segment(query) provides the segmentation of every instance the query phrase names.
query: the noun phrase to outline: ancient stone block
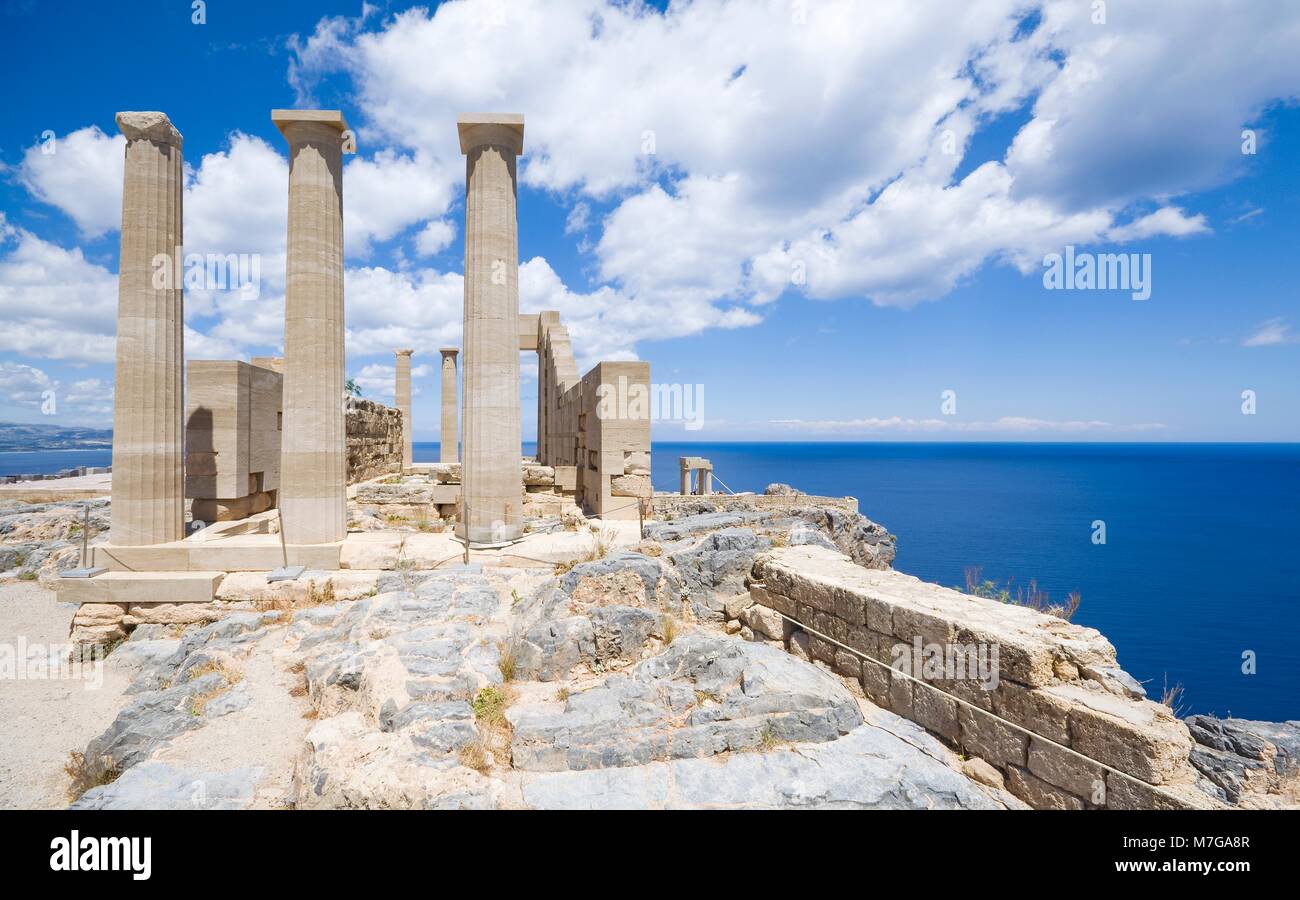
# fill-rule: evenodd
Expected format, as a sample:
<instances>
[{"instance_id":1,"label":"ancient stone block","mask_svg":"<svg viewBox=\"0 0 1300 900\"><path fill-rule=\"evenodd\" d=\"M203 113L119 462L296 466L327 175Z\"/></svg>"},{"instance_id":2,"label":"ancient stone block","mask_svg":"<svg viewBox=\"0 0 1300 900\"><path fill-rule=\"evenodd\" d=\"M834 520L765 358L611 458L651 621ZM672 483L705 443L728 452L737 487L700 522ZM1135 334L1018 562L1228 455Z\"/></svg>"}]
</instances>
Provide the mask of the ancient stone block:
<instances>
[{"instance_id":1,"label":"ancient stone block","mask_svg":"<svg viewBox=\"0 0 1300 900\"><path fill-rule=\"evenodd\" d=\"M1106 772L1099 764L1086 761L1039 738L1031 738L1028 754L1028 768L1033 774L1057 787L1064 789L1077 796L1087 798L1103 795Z\"/></svg>"},{"instance_id":2,"label":"ancient stone block","mask_svg":"<svg viewBox=\"0 0 1300 900\"><path fill-rule=\"evenodd\" d=\"M956 742L959 737L958 706L955 700L932 688L914 684L912 700L913 717L916 722L932 732L952 742Z\"/></svg>"},{"instance_id":3,"label":"ancient stone block","mask_svg":"<svg viewBox=\"0 0 1300 900\"><path fill-rule=\"evenodd\" d=\"M1003 680L992 695L994 711L1003 717L1020 725L1035 733L1067 746L1071 744L1068 723L1070 704L1047 692L1028 688L1014 682Z\"/></svg>"},{"instance_id":4,"label":"ancient stone block","mask_svg":"<svg viewBox=\"0 0 1300 900\"><path fill-rule=\"evenodd\" d=\"M1071 703L1069 718L1071 747L1090 757L1152 784L1160 784L1185 777L1190 773L1189 756L1192 743L1186 727L1167 708L1153 702L1123 698L1100 689L1091 690L1075 685L1059 685L1043 690Z\"/></svg>"},{"instance_id":5,"label":"ancient stone block","mask_svg":"<svg viewBox=\"0 0 1300 900\"><path fill-rule=\"evenodd\" d=\"M981 757L1000 767L1011 765L1024 766L1026 762L1028 742L1027 736L990 715L961 705L958 714L960 731L959 741L969 752Z\"/></svg>"},{"instance_id":6,"label":"ancient stone block","mask_svg":"<svg viewBox=\"0 0 1300 900\"><path fill-rule=\"evenodd\" d=\"M1087 808L1081 799L1042 780L1020 766L1010 766L1007 770L1007 790L1036 809L1081 810Z\"/></svg>"}]
</instances>

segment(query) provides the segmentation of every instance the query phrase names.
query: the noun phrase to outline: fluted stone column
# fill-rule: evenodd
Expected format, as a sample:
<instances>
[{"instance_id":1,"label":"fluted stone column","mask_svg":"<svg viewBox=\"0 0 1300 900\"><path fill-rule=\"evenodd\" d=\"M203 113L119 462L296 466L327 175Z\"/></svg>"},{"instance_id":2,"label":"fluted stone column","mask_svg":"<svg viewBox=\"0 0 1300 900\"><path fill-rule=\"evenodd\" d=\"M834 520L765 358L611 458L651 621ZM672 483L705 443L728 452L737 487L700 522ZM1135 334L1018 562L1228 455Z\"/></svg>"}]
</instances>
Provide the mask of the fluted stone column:
<instances>
[{"instance_id":1,"label":"fluted stone column","mask_svg":"<svg viewBox=\"0 0 1300 900\"><path fill-rule=\"evenodd\" d=\"M341 112L323 110L273 110L272 119L289 143L288 234L286 269L282 447L280 506L287 544L317 544L342 541L346 534L346 447L344 393L344 303L342 173L343 133L348 129Z\"/></svg>"},{"instance_id":2,"label":"fluted stone column","mask_svg":"<svg viewBox=\"0 0 1300 900\"><path fill-rule=\"evenodd\" d=\"M414 351L410 349L396 349L395 404L402 414L403 426L402 466L404 470L410 468L413 462L413 430L411 368L411 358Z\"/></svg>"},{"instance_id":3,"label":"fluted stone column","mask_svg":"<svg viewBox=\"0 0 1300 900\"><path fill-rule=\"evenodd\" d=\"M462 152L467 156L464 288L463 450L462 473L463 519L457 533L472 544L494 544L519 538L523 527L520 416L516 183L516 160L523 148L523 115L512 114L462 114L457 121Z\"/></svg>"},{"instance_id":4,"label":"fluted stone column","mask_svg":"<svg viewBox=\"0 0 1300 900\"><path fill-rule=\"evenodd\" d=\"M182 259L182 137L162 112L117 112L116 123L127 139L124 170L116 350L112 495L110 541L119 546L138 546L181 540L184 536L183 421L183 271L176 271Z\"/></svg>"},{"instance_id":5,"label":"fluted stone column","mask_svg":"<svg viewBox=\"0 0 1300 900\"><path fill-rule=\"evenodd\" d=\"M441 389L441 424L439 461L443 463L459 463L458 434L457 356L459 348L442 348Z\"/></svg>"}]
</instances>

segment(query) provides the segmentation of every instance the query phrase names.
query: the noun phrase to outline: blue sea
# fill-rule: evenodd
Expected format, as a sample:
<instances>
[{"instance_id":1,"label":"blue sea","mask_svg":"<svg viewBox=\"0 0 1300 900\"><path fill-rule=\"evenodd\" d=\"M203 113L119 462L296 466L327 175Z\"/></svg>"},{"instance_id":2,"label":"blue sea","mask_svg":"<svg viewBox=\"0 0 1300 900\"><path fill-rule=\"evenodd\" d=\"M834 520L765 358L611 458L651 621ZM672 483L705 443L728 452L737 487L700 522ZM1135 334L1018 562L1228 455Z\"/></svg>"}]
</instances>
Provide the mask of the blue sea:
<instances>
[{"instance_id":1,"label":"blue sea","mask_svg":"<svg viewBox=\"0 0 1300 900\"><path fill-rule=\"evenodd\" d=\"M809 493L856 496L862 513L898 535L897 569L946 586L963 586L966 567L980 567L984 578L1026 584L1033 578L1056 599L1078 590L1083 600L1073 621L1099 629L1117 646L1120 663L1158 699L1166 685L1183 685L1183 711L1273 720L1300 719L1300 445L1195 444L799 443L654 444L652 462L655 488L677 490L679 455L709 457L719 478L734 491L762 491L768 482L783 481ZM1106 544L1092 543L1094 520L1106 522ZM1257 674L1243 674L1243 654L1251 652Z\"/></svg>"},{"instance_id":2,"label":"blue sea","mask_svg":"<svg viewBox=\"0 0 1300 900\"><path fill-rule=\"evenodd\" d=\"M1213 444L781 443L655 443L652 479L657 490L677 490L679 455L701 455L712 459L717 480L735 491L761 491L770 482L783 481L809 493L856 496L862 513L898 535L897 569L950 587L964 584L966 567L980 567L984 578L1024 585L1033 579L1056 599L1078 590L1083 602L1073 621L1100 629L1117 647L1120 663L1158 697L1166 685L1183 685L1183 710L1273 720L1300 719L1300 445ZM77 465L109 465L109 450L0 454L0 472L51 472ZM437 460L437 442L416 442L416 461ZM1095 520L1105 521L1106 544L1092 543ZM1253 654L1256 674L1243 674L1243 654Z\"/></svg>"}]
</instances>

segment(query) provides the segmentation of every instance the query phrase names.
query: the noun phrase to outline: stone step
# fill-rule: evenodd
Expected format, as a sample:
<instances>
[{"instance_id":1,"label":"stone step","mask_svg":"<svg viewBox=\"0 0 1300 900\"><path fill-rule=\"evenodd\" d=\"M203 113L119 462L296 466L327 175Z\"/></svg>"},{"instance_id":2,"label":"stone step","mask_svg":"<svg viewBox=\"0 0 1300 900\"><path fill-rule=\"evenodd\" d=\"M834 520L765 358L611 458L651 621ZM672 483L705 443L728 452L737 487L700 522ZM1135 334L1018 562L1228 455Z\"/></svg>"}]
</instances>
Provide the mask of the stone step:
<instances>
[{"instance_id":1,"label":"stone step","mask_svg":"<svg viewBox=\"0 0 1300 900\"><path fill-rule=\"evenodd\" d=\"M213 571L191 572L135 572L111 571L89 578L61 578L57 583L56 589L59 602L80 604L93 603L133 604L138 603L204 603L212 601L225 573Z\"/></svg>"},{"instance_id":2,"label":"stone step","mask_svg":"<svg viewBox=\"0 0 1300 900\"><path fill-rule=\"evenodd\" d=\"M282 547L279 534L249 534L201 542L186 541L144 546L120 546L101 544L92 546L92 564L120 572L150 572L270 571L285 565L286 553L289 565L303 565L310 569L338 569L342 542L314 545L290 545L286 548Z\"/></svg>"}]
</instances>

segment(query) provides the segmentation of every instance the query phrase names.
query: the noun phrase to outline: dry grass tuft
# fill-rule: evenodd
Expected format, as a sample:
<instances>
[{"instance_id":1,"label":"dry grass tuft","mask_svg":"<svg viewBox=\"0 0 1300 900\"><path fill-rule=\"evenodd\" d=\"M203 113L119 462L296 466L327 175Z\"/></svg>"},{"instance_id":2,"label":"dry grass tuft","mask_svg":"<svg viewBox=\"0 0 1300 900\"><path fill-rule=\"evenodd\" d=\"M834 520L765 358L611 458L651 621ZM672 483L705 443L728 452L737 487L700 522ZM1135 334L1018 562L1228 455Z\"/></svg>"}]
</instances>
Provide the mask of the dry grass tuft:
<instances>
[{"instance_id":1,"label":"dry grass tuft","mask_svg":"<svg viewBox=\"0 0 1300 900\"><path fill-rule=\"evenodd\" d=\"M1077 611L1082 600L1078 591L1071 592L1064 603L1053 603L1047 592L1039 589L1036 579L1031 579L1027 587L1014 586L1010 578L1003 586L990 579L981 579L981 567L967 567L965 571L966 593L977 597L1029 608L1068 621Z\"/></svg>"},{"instance_id":2,"label":"dry grass tuft","mask_svg":"<svg viewBox=\"0 0 1300 900\"><path fill-rule=\"evenodd\" d=\"M516 677L518 664L518 649L516 644L512 642L502 642L498 644L499 658L498 666L503 679L507 683L514 681Z\"/></svg>"},{"instance_id":3,"label":"dry grass tuft","mask_svg":"<svg viewBox=\"0 0 1300 900\"><path fill-rule=\"evenodd\" d=\"M67 791L68 801L75 801L92 788L109 784L116 780L122 774L122 770L109 764L108 759L88 760L82 752L72 751L63 769L70 779Z\"/></svg>"},{"instance_id":4,"label":"dry grass tuft","mask_svg":"<svg viewBox=\"0 0 1300 900\"><path fill-rule=\"evenodd\" d=\"M1160 703L1168 708L1177 716L1181 718L1184 707L1184 686L1179 682L1170 687L1166 674L1163 688Z\"/></svg>"},{"instance_id":5,"label":"dry grass tuft","mask_svg":"<svg viewBox=\"0 0 1300 900\"><path fill-rule=\"evenodd\" d=\"M492 760L509 760L512 729L505 712L514 698L509 688L504 686L487 686L478 692L471 703L479 735L478 740L461 749L461 763L480 772L486 771Z\"/></svg>"},{"instance_id":6,"label":"dry grass tuft","mask_svg":"<svg viewBox=\"0 0 1300 900\"><path fill-rule=\"evenodd\" d=\"M482 774L487 774L491 768L491 755L483 741L476 740L461 747L458 755L458 759L461 765L474 770Z\"/></svg>"}]
</instances>

